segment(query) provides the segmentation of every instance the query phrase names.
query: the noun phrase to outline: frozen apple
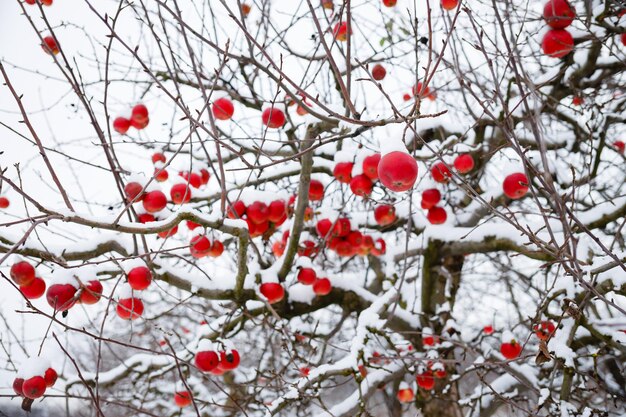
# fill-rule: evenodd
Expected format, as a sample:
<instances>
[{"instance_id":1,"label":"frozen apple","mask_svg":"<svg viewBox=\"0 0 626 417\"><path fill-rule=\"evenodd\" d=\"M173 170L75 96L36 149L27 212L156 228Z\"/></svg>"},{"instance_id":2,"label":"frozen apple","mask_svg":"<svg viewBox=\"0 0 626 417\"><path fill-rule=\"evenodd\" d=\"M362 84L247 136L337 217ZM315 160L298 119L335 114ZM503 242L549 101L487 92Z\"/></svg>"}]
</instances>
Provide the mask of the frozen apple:
<instances>
[{"instance_id":1,"label":"frozen apple","mask_svg":"<svg viewBox=\"0 0 626 417\"><path fill-rule=\"evenodd\" d=\"M234 106L231 100L227 98L223 97L216 100L215 101L212 106L212 111L215 118L219 120L227 120L231 119L234 113Z\"/></svg>"},{"instance_id":2,"label":"frozen apple","mask_svg":"<svg viewBox=\"0 0 626 417\"><path fill-rule=\"evenodd\" d=\"M392 191L401 192L409 190L414 184L416 180L418 172L418 168L417 163L413 157L405 152L398 151L394 151L386 154L382 157L378 166L378 177L383 185Z\"/></svg>"},{"instance_id":3,"label":"frozen apple","mask_svg":"<svg viewBox=\"0 0 626 417\"><path fill-rule=\"evenodd\" d=\"M512 199L519 199L525 196L529 189L529 183L528 179L526 175L522 173L515 173L506 177L503 183L503 191L506 196Z\"/></svg>"}]
</instances>

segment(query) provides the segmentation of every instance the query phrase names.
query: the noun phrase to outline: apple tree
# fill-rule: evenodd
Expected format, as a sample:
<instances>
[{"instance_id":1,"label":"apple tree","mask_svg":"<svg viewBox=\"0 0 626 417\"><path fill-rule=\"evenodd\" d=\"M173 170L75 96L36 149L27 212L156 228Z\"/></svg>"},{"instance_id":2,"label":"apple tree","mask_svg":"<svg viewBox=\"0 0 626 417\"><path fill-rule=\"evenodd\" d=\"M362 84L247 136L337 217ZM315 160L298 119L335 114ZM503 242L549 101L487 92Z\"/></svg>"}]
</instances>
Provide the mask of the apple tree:
<instances>
[{"instance_id":1,"label":"apple tree","mask_svg":"<svg viewBox=\"0 0 626 417\"><path fill-rule=\"evenodd\" d=\"M21 35L8 41L1 63L0 250L2 349L8 360L0 373L0 409L48 410L74 416L501 416L618 416L626 413L626 176L624 150L626 111L626 3L606 0L321 0L122 0L114 1L10 0L2 13Z\"/></svg>"}]
</instances>

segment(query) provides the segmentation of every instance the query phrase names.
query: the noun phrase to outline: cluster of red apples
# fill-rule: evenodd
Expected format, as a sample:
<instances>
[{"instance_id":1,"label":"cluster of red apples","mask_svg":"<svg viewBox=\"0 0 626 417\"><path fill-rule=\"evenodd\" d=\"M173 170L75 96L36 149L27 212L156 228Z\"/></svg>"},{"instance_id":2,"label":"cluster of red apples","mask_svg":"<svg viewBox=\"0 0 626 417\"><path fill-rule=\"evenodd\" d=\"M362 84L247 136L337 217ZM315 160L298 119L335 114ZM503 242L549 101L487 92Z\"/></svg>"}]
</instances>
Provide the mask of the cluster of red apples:
<instances>
[{"instance_id":1,"label":"cluster of red apples","mask_svg":"<svg viewBox=\"0 0 626 417\"><path fill-rule=\"evenodd\" d=\"M92 280L85 283L84 284L72 279L62 283L55 283L46 290L46 284L44 280L36 275L35 269L31 264L26 261L18 261L11 266L10 273L11 278L19 287L24 297L31 300L40 298L45 293L48 304L57 311L62 312L68 310L77 303L81 303L87 305L94 304L99 301L103 290L102 284L97 280Z\"/></svg>"},{"instance_id":2,"label":"cluster of red apples","mask_svg":"<svg viewBox=\"0 0 626 417\"><path fill-rule=\"evenodd\" d=\"M376 256L384 255L386 251L386 246L385 241L381 238L374 240L372 236L367 235L357 230L353 229L349 219L345 217L340 217L334 223L328 219L322 219L318 221L315 228L317 235L327 243L327 247L341 257L350 257L355 255L366 256L369 254ZM391 215L388 206L384 206L382 210L379 210L379 217L384 223L388 222ZM395 211L393 215L395 220ZM306 253L305 256L310 256Z\"/></svg>"},{"instance_id":3,"label":"cluster of red apples","mask_svg":"<svg viewBox=\"0 0 626 417\"><path fill-rule=\"evenodd\" d=\"M123 135L127 133L131 126L139 131L143 129L149 124L149 114L148 110L146 106L142 104L136 104L132 109L130 118L120 116L113 120L113 127L115 131Z\"/></svg>"},{"instance_id":4,"label":"cluster of red apples","mask_svg":"<svg viewBox=\"0 0 626 417\"><path fill-rule=\"evenodd\" d=\"M523 350L523 346L509 333L505 331L500 349L500 351L503 357L508 360L512 360L518 358ZM544 342L549 340L554 334L556 330L556 327L554 323L546 320L541 322L533 327L533 331L537 338Z\"/></svg>"},{"instance_id":5,"label":"cluster of red apples","mask_svg":"<svg viewBox=\"0 0 626 417\"><path fill-rule=\"evenodd\" d=\"M281 225L287 220L288 214L287 201L280 199L271 201L269 205L260 201L255 201L251 204L247 205L242 201L238 200L232 203L228 209L227 216L231 219L242 219L246 221L248 228L251 237L257 237L266 234L267 232L272 233L277 227Z\"/></svg>"},{"instance_id":6,"label":"cluster of red apples","mask_svg":"<svg viewBox=\"0 0 626 417\"><path fill-rule=\"evenodd\" d=\"M40 358L33 358L26 364L25 369L20 370L13 382L13 389L16 395L25 398L33 400L42 397L45 393L46 389L53 387L57 380L58 375L54 368L50 367L49 362Z\"/></svg>"},{"instance_id":7,"label":"cluster of red apples","mask_svg":"<svg viewBox=\"0 0 626 417\"><path fill-rule=\"evenodd\" d=\"M18 286L26 299L38 299L45 293L48 304L57 312L63 312L67 311L77 304L90 305L96 304L102 298L103 288L102 283L96 279L84 282L75 277L71 277L55 282L46 289L46 282L41 278L36 276L35 268L26 261L18 261L11 266L10 273L11 278ZM132 295L120 296L116 306L116 312L119 317L126 320L133 320L141 317L144 307L141 299ZM130 288L135 291L141 291L147 289L152 281L151 271L145 266L137 266L127 270L127 281Z\"/></svg>"},{"instance_id":8,"label":"cluster of red apples","mask_svg":"<svg viewBox=\"0 0 626 417\"><path fill-rule=\"evenodd\" d=\"M214 375L221 375L228 371L236 369L240 363L240 356L237 350L232 347L218 341L219 348L216 349L215 344L208 340L201 341L194 359L194 363L199 370L203 372L208 372Z\"/></svg>"},{"instance_id":9,"label":"cluster of red apples","mask_svg":"<svg viewBox=\"0 0 626 417\"><path fill-rule=\"evenodd\" d=\"M135 320L141 317L144 311L144 304L137 292L145 290L151 285L153 278L150 269L144 265L138 265L130 268L126 271L127 279L127 287L123 287L118 296L118 300L116 308L116 312L119 317L124 320Z\"/></svg>"},{"instance_id":10,"label":"cluster of red apples","mask_svg":"<svg viewBox=\"0 0 626 417\"><path fill-rule=\"evenodd\" d=\"M571 24L576 15L575 10L567 0L549 0L544 7L543 16L546 23L551 29L544 35L542 42L542 48L545 55L556 58L562 58L569 54L574 49L574 40L571 34L565 28Z\"/></svg>"}]
</instances>

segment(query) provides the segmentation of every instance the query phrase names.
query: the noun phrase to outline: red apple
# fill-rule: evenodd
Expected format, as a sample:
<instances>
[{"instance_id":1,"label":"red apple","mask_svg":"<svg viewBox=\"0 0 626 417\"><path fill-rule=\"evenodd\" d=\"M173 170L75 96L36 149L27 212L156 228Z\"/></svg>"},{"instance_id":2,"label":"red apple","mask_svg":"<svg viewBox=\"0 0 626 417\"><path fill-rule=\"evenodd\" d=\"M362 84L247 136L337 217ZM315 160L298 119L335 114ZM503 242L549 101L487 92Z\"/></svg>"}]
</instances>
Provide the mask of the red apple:
<instances>
[{"instance_id":1,"label":"red apple","mask_svg":"<svg viewBox=\"0 0 626 417\"><path fill-rule=\"evenodd\" d=\"M501 353L506 359L511 360L517 358L520 354L522 350L522 346L514 340L512 340L508 343L502 343L500 349Z\"/></svg>"},{"instance_id":2,"label":"red apple","mask_svg":"<svg viewBox=\"0 0 626 417\"><path fill-rule=\"evenodd\" d=\"M213 104L212 109L214 117L219 120L227 120L231 119L234 113L234 106L231 100L227 98L223 97L216 100Z\"/></svg>"},{"instance_id":3,"label":"red apple","mask_svg":"<svg viewBox=\"0 0 626 417\"><path fill-rule=\"evenodd\" d=\"M204 185L205 185L209 182L210 176L210 174L208 170L203 168L204 169L200 169L200 174L203 186Z\"/></svg>"},{"instance_id":4,"label":"red apple","mask_svg":"<svg viewBox=\"0 0 626 417\"><path fill-rule=\"evenodd\" d=\"M381 182L384 186L393 191L400 192L409 190L414 184L416 180L418 172L418 167L414 158L405 152L395 151L387 154L382 157L378 166L378 175Z\"/></svg>"},{"instance_id":5,"label":"red apple","mask_svg":"<svg viewBox=\"0 0 626 417\"><path fill-rule=\"evenodd\" d=\"M30 284L35 278L35 268L31 264L26 261L20 261L13 264L10 269L10 277L16 284L20 286L24 286Z\"/></svg>"},{"instance_id":6,"label":"red apple","mask_svg":"<svg viewBox=\"0 0 626 417\"><path fill-rule=\"evenodd\" d=\"M12 386L14 391L16 395L23 396L23 387L24 379L22 378L15 378Z\"/></svg>"},{"instance_id":7,"label":"red apple","mask_svg":"<svg viewBox=\"0 0 626 417\"><path fill-rule=\"evenodd\" d=\"M350 182L350 188L353 193L358 196L362 197L366 197L370 195L372 191L373 184L370 178L364 174L360 174L352 178Z\"/></svg>"},{"instance_id":8,"label":"red apple","mask_svg":"<svg viewBox=\"0 0 626 417\"><path fill-rule=\"evenodd\" d=\"M441 194L438 189L426 189L422 194L422 198L421 205L422 209L429 209L433 207L440 202L441 198Z\"/></svg>"},{"instance_id":9,"label":"red apple","mask_svg":"<svg viewBox=\"0 0 626 417\"><path fill-rule=\"evenodd\" d=\"M613 144L613 145L619 153L623 154L626 147L626 145L623 141L619 140L616 140Z\"/></svg>"},{"instance_id":10,"label":"red apple","mask_svg":"<svg viewBox=\"0 0 626 417\"><path fill-rule=\"evenodd\" d=\"M427 390L431 390L434 388L435 384L435 380L432 371L429 370L417 375L416 378L417 385L421 388Z\"/></svg>"},{"instance_id":11,"label":"red apple","mask_svg":"<svg viewBox=\"0 0 626 417\"><path fill-rule=\"evenodd\" d=\"M279 258L283 255L286 248L286 244L284 242L280 241L276 241L272 246L272 251L275 257Z\"/></svg>"},{"instance_id":12,"label":"red apple","mask_svg":"<svg viewBox=\"0 0 626 417\"><path fill-rule=\"evenodd\" d=\"M572 99L572 104L576 106L578 106L582 105L584 101L582 97L579 95L575 95Z\"/></svg>"},{"instance_id":13,"label":"red apple","mask_svg":"<svg viewBox=\"0 0 626 417\"><path fill-rule=\"evenodd\" d=\"M382 0L383 4L387 7L392 7L396 5L397 1L398 0Z\"/></svg>"},{"instance_id":14,"label":"red apple","mask_svg":"<svg viewBox=\"0 0 626 417\"><path fill-rule=\"evenodd\" d=\"M322 0L322 6L325 10L326 9L332 10L334 7L333 0Z\"/></svg>"},{"instance_id":15,"label":"red apple","mask_svg":"<svg viewBox=\"0 0 626 417\"><path fill-rule=\"evenodd\" d=\"M196 223L192 221L186 221L187 228L191 231L198 227L200 227L200 224Z\"/></svg>"},{"instance_id":16,"label":"red apple","mask_svg":"<svg viewBox=\"0 0 626 417\"><path fill-rule=\"evenodd\" d=\"M492 325L486 325L488 326L484 326L483 331L484 334L489 335L493 334L494 333L494 329Z\"/></svg>"},{"instance_id":17,"label":"red apple","mask_svg":"<svg viewBox=\"0 0 626 417\"><path fill-rule=\"evenodd\" d=\"M176 224L175 226L168 230L162 231L157 233L158 236L163 239L170 237L176 234L178 230L178 226Z\"/></svg>"},{"instance_id":18,"label":"red apple","mask_svg":"<svg viewBox=\"0 0 626 417\"><path fill-rule=\"evenodd\" d=\"M39 398L43 396L46 390L46 384L45 379L41 376L35 376L25 380L22 385L22 390L24 397L31 399L35 399Z\"/></svg>"},{"instance_id":19,"label":"red apple","mask_svg":"<svg viewBox=\"0 0 626 417\"><path fill-rule=\"evenodd\" d=\"M431 175L435 182L442 183L447 183L451 177L452 173L446 165L446 164L442 162L438 162L431 167Z\"/></svg>"},{"instance_id":20,"label":"red apple","mask_svg":"<svg viewBox=\"0 0 626 417\"><path fill-rule=\"evenodd\" d=\"M318 236L323 238L327 236L332 226L332 222L328 219L322 219L317 222L316 227L316 231Z\"/></svg>"},{"instance_id":21,"label":"red apple","mask_svg":"<svg viewBox=\"0 0 626 417\"><path fill-rule=\"evenodd\" d=\"M319 201L323 199L324 195L324 187L322 183L320 181L312 179L310 182L309 191L309 200L312 201Z\"/></svg>"},{"instance_id":22,"label":"red apple","mask_svg":"<svg viewBox=\"0 0 626 417\"><path fill-rule=\"evenodd\" d=\"M138 104L133 107L131 114L131 122L135 122L137 124L142 125L147 123L149 119L148 109L144 104Z\"/></svg>"},{"instance_id":23,"label":"red apple","mask_svg":"<svg viewBox=\"0 0 626 417\"><path fill-rule=\"evenodd\" d=\"M269 208L264 202L257 201L247 207L246 212L248 219L253 223L258 224L262 224L268 221L270 213Z\"/></svg>"},{"instance_id":24,"label":"red apple","mask_svg":"<svg viewBox=\"0 0 626 417\"><path fill-rule=\"evenodd\" d=\"M140 266L133 268L129 271L127 276L128 282L131 288L138 291L144 290L150 286L152 280L152 276L151 272L147 267L143 266Z\"/></svg>"},{"instance_id":25,"label":"red apple","mask_svg":"<svg viewBox=\"0 0 626 417\"><path fill-rule=\"evenodd\" d=\"M424 335L422 338L422 342L424 346L433 346L437 344L439 344L439 337L434 335Z\"/></svg>"},{"instance_id":26,"label":"red apple","mask_svg":"<svg viewBox=\"0 0 626 417\"><path fill-rule=\"evenodd\" d=\"M46 298L49 305L57 311L61 312L69 310L76 302L75 296L77 291L77 288L70 284L54 284L47 289Z\"/></svg>"},{"instance_id":27,"label":"red apple","mask_svg":"<svg viewBox=\"0 0 626 417\"><path fill-rule=\"evenodd\" d=\"M351 175L354 163L350 162L341 162L336 164L333 170L333 175L339 182L349 184L352 177Z\"/></svg>"},{"instance_id":28,"label":"red apple","mask_svg":"<svg viewBox=\"0 0 626 417\"><path fill-rule=\"evenodd\" d=\"M541 340L548 340L554 333L556 329L555 324L550 321L543 321L537 325L535 325L533 329L537 337Z\"/></svg>"},{"instance_id":29,"label":"red apple","mask_svg":"<svg viewBox=\"0 0 626 417\"><path fill-rule=\"evenodd\" d=\"M372 72L372 78L375 80L379 81L384 79L386 75L386 70L381 64L377 64L373 67ZM395 0L394 3L395 5Z\"/></svg>"},{"instance_id":30,"label":"red apple","mask_svg":"<svg viewBox=\"0 0 626 417\"><path fill-rule=\"evenodd\" d=\"M332 230L332 236L337 237L347 237L351 230L351 224L349 218L339 218L335 223Z\"/></svg>"},{"instance_id":31,"label":"red apple","mask_svg":"<svg viewBox=\"0 0 626 417\"><path fill-rule=\"evenodd\" d=\"M247 209L245 204L241 201L237 200L228 208L227 213L227 217L231 219L238 219L242 218L244 214L245 214Z\"/></svg>"},{"instance_id":32,"label":"red apple","mask_svg":"<svg viewBox=\"0 0 626 417\"><path fill-rule=\"evenodd\" d=\"M142 195L143 188L141 184L137 182L129 182L124 189L125 194L129 202L134 201L141 201L143 196Z\"/></svg>"},{"instance_id":33,"label":"red apple","mask_svg":"<svg viewBox=\"0 0 626 417\"><path fill-rule=\"evenodd\" d=\"M193 187L195 188L199 188L202 186L203 182L202 177L198 174L197 173L184 171L179 174L182 177Z\"/></svg>"},{"instance_id":34,"label":"red apple","mask_svg":"<svg viewBox=\"0 0 626 417\"><path fill-rule=\"evenodd\" d=\"M314 256L318 251L315 242L314 242L310 240L306 240L302 242L303 243L299 247L297 252L299 256L310 257Z\"/></svg>"},{"instance_id":35,"label":"red apple","mask_svg":"<svg viewBox=\"0 0 626 417\"><path fill-rule=\"evenodd\" d=\"M360 232L355 230L350 232L346 238L347 242L354 247L359 247L362 245L363 241L363 234Z\"/></svg>"},{"instance_id":36,"label":"red apple","mask_svg":"<svg viewBox=\"0 0 626 417\"><path fill-rule=\"evenodd\" d=\"M412 389L410 388L406 388L398 390L397 397L399 402L404 403L409 403L413 401L414 399L414 393Z\"/></svg>"},{"instance_id":37,"label":"red apple","mask_svg":"<svg viewBox=\"0 0 626 417\"><path fill-rule=\"evenodd\" d=\"M131 126L138 130L141 130L148 126L149 122L149 119L146 118L145 120L139 120L131 118L130 122Z\"/></svg>"},{"instance_id":38,"label":"red apple","mask_svg":"<svg viewBox=\"0 0 626 417\"><path fill-rule=\"evenodd\" d=\"M265 221L257 224L253 223L249 218L245 220L247 222L250 235L252 237L262 236L269 228L270 225L268 220Z\"/></svg>"},{"instance_id":39,"label":"red apple","mask_svg":"<svg viewBox=\"0 0 626 417\"><path fill-rule=\"evenodd\" d=\"M166 162L166 158L164 154L160 152L157 152L153 154L151 158L153 164L157 164L155 163L160 162L164 163Z\"/></svg>"},{"instance_id":40,"label":"red apple","mask_svg":"<svg viewBox=\"0 0 626 417\"><path fill-rule=\"evenodd\" d=\"M436 225L445 223L445 222L447 218L447 214L444 208L436 206L429 209L427 216L428 219L431 224Z\"/></svg>"},{"instance_id":41,"label":"red apple","mask_svg":"<svg viewBox=\"0 0 626 417\"><path fill-rule=\"evenodd\" d=\"M244 18L248 16L251 11L251 6L245 3L244 2L241 6L241 11Z\"/></svg>"},{"instance_id":42,"label":"red apple","mask_svg":"<svg viewBox=\"0 0 626 417\"><path fill-rule=\"evenodd\" d=\"M191 239L190 244L190 251L191 255L195 258L201 258L208 255L211 249L211 242L206 236L200 235L196 235Z\"/></svg>"},{"instance_id":43,"label":"red apple","mask_svg":"<svg viewBox=\"0 0 626 417\"><path fill-rule=\"evenodd\" d=\"M135 320L141 317L144 310L144 306L142 300L138 298L128 298L124 299L120 299L116 307L116 312L119 317L125 320Z\"/></svg>"},{"instance_id":44,"label":"red apple","mask_svg":"<svg viewBox=\"0 0 626 417\"><path fill-rule=\"evenodd\" d=\"M154 177L157 182L166 182L169 177L168 171L166 169L160 168L155 168L154 173Z\"/></svg>"},{"instance_id":45,"label":"red apple","mask_svg":"<svg viewBox=\"0 0 626 417\"><path fill-rule=\"evenodd\" d=\"M426 97L430 97L431 94L429 86L424 85L420 80L416 85L412 87L412 92L415 97L419 96L420 99Z\"/></svg>"},{"instance_id":46,"label":"red apple","mask_svg":"<svg viewBox=\"0 0 626 417\"><path fill-rule=\"evenodd\" d=\"M281 128L285 124L286 120L284 112L281 109L273 108L267 108L263 111L262 116L262 124L270 128Z\"/></svg>"},{"instance_id":47,"label":"red apple","mask_svg":"<svg viewBox=\"0 0 626 417\"><path fill-rule=\"evenodd\" d=\"M447 374L446 370L444 369L438 369L434 371L434 376L439 379L443 379L446 378Z\"/></svg>"},{"instance_id":48,"label":"red apple","mask_svg":"<svg viewBox=\"0 0 626 417\"><path fill-rule=\"evenodd\" d=\"M144 209L149 213L155 213L161 211L167 204L167 199L164 193L158 190L150 191L151 192L146 193L142 201Z\"/></svg>"},{"instance_id":49,"label":"red apple","mask_svg":"<svg viewBox=\"0 0 626 417\"><path fill-rule=\"evenodd\" d=\"M323 296L328 294L331 292L332 288L330 281L328 278L320 278L315 281L313 285L313 290L316 295Z\"/></svg>"},{"instance_id":50,"label":"red apple","mask_svg":"<svg viewBox=\"0 0 626 417\"><path fill-rule=\"evenodd\" d=\"M117 117L113 122L113 129L117 132L121 134L126 134L130 127L131 123L132 122L128 119L123 117Z\"/></svg>"},{"instance_id":51,"label":"red apple","mask_svg":"<svg viewBox=\"0 0 626 417\"><path fill-rule=\"evenodd\" d=\"M53 386L56 382L58 375L56 371L52 368L48 368L45 372L44 377L45 382L47 387L49 388Z\"/></svg>"},{"instance_id":52,"label":"red apple","mask_svg":"<svg viewBox=\"0 0 626 417\"><path fill-rule=\"evenodd\" d=\"M528 179L525 174L521 173L515 173L506 177L503 183L503 191L506 196L512 199L520 199L528 192L529 188L529 183Z\"/></svg>"},{"instance_id":53,"label":"red apple","mask_svg":"<svg viewBox=\"0 0 626 417\"><path fill-rule=\"evenodd\" d=\"M569 3L567 0L548 0L544 7L543 16L547 24L554 29L563 29L569 26L572 22L576 15L575 10Z\"/></svg>"},{"instance_id":54,"label":"red apple","mask_svg":"<svg viewBox=\"0 0 626 417\"><path fill-rule=\"evenodd\" d=\"M46 285L44 280L36 276L30 283L26 285L20 286L20 290L24 296L28 299L37 299L41 297L45 293L46 289Z\"/></svg>"},{"instance_id":55,"label":"red apple","mask_svg":"<svg viewBox=\"0 0 626 417\"><path fill-rule=\"evenodd\" d=\"M208 252L208 256L213 257L219 257L224 251L224 246L222 242L218 240L214 240L212 244L211 248Z\"/></svg>"},{"instance_id":56,"label":"red apple","mask_svg":"<svg viewBox=\"0 0 626 417\"><path fill-rule=\"evenodd\" d=\"M310 285L314 284L317 278L317 276L315 270L311 268L301 268L298 273L297 278L297 280L301 283L305 285Z\"/></svg>"},{"instance_id":57,"label":"red apple","mask_svg":"<svg viewBox=\"0 0 626 417\"><path fill-rule=\"evenodd\" d=\"M396 218L395 213L395 209L393 206L384 204L386 205L381 205L376 207L374 211L374 217L377 224L381 226L385 226L390 224L394 222Z\"/></svg>"},{"instance_id":58,"label":"red apple","mask_svg":"<svg viewBox=\"0 0 626 417\"><path fill-rule=\"evenodd\" d=\"M363 170L363 174L367 176L373 181L378 180L378 166L382 156L378 153L373 155L370 155L364 158L362 165Z\"/></svg>"},{"instance_id":59,"label":"red apple","mask_svg":"<svg viewBox=\"0 0 626 417\"><path fill-rule=\"evenodd\" d=\"M80 303L88 305L96 304L99 300L103 292L103 287L100 281L96 280L90 280L84 287L79 299Z\"/></svg>"},{"instance_id":60,"label":"red apple","mask_svg":"<svg viewBox=\"0 0 626 417\"><path fill-rule=\"evenodd\" d=\"M226 371L235 369L239 366L240 360L240 356L237 350L233 349L229 351L220 351L220 367Z\"/></svg>"},{"instance_id":61,"label":"red apple","mask_svg":"<svg viewBox=\"0 0 626 417\"><path fill-rule=\"evenodd\" d=\"M282 300L285 294L283 286L279 283L263 283L260 287L260 291L262 295L266 298L269 303L272 304L276 303Z\"/></svg>"},{"instance_id":62,"label":"red apple","mask_svg":"<svg viewBox=\"0 0 626 417\"><path fill-rule=\"evenodd\" d=\"M441 5L443 9L448 10L452 10L456 8L458 6L459 0L441 0Z\"/></svg>"},{"instance_id":63,"label":"red apple","mask_svg":"<svg viewBox=\"0 0 626 417\"><path fill-rule=\"evenodd\" d=\"M347 22L342 22L336 24L333 29L333 34L336 40L341 41L345 41L347 40L348 32L348 27ZM350 30L350 34L352 34L352 30Z\"/></svg>"},{"instance_id":64,"label":"red apple","mask_svg":"<svg viewBox=\"0 0 626 417\"><path fill-rule=\"evenodd\" d=\"M174 401L176 405L180 408L183 408L189 406L192 402L191 394L187 391L179 391L175 393L174 397Z\"/></svg>"},{"instance_id":65,"label":"red apple","mask_svg":"<svg viewBox=\"0 0 626 417\"><path fill-rule=\"evenodd\" d=\"M195 364L201 371L205 372L209 372L218 367L219 363L219 357L216 352L211 350L212 351L203 351L197 352L194 360Z\"/></svg>"},{"instance_id":66,"label":"red apple","mask_svg":"<svg viewBox=\"0 0 626 417\"><path fill-rule=\"evenodd\" d=\"M173 204L183 204L189 202L191 199L191 192L190 188L188 184L176 184L171 187L170 194Z\"/></svg>"},{"instance_id":67,"label":"red apple","mask_svg":"<svg viewBox=\"0 0 626 417\"><path fill-rule=\"evenodd\" d=\"M471 154L462 154L456 157L453 164L455 168L459 173L464 174L470 172L474 167L474 160Z\"/></svg>"},{"instance_id":68,"label":"red apple","mask_svg":"<svg viewBox=\"0 0 626 417\"><path fill-rule=\"evenodd\" d=\"M143 213L139 215L138 216L138 221L143 224L151 222L153 222L157 219L151 214L147 213Z\"/></svg>"},{"instance_id":69,"label":"red apple","mask_svg":"<svg viewBox=\"0 0 626 417\"><path fill-rule=\"evenodd\" d=\"M562 58L569 54L574 48L574 41L572 36L568 31L560 29L552 29L545 34L542 43L542 47L544 54L554 58Z\"/></svg>"},{"instance_id":70,"label":"red apple","mask_svg":"<svg viewBox=\"0 0 626 417\"><path fill-rule=\"evenodd\" d=\"M9 199L5 197L0 197L0 209L4 209L9 207L10 203Z\"/></svg>"},{"instance_id":71,"label":"red apple","mask_svg":"<svg viewBox=\"0 0 626 417\"><path fill-rule=\"evenodd\" d=\"M274 223L279 223L286 216L287 212L287 206L285 200L276 200L269 204L269 213L268 220Z\"/></svg>"},{"instance_id":72,"label":"red apple","mask_svg":"<svg viewBox=\"0 0 626 417\"><path fill-rule=\"evenodd\" d=\"M50 55L54 55L59 54L60 50L56 41L53 36L47 36L43 38L43 40L42 47L44 51Z\"/></svg>"}]
</instances>

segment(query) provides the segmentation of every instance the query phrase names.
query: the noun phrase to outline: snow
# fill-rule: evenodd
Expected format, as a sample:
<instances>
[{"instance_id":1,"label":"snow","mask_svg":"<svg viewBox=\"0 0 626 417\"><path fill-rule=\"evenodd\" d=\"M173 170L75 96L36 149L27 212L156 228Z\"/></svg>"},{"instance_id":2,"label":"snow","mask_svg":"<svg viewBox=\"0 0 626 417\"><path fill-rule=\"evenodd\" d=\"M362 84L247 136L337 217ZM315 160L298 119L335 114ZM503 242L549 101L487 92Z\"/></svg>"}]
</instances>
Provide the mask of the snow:
<instances>
[{"instance_id":1,"label":"snow","mask_svg":"<svg viewBox=\"0 0 626 417\"><path fill-rule=\"evenodd\" d=\"M552 337L548 343L548 350L554 353L557 358L564 360L566 367L574 367L577 355L573 352L571 348L566 345L567 339L560 337Z\"/></svg>"},{"instance_id":2,"label":"snow","mask_svg":"<svg viewBox=\"0 0 626 417\"><path fill-rule=\"evenodd\" d=\"M54 271L51 278L47 284L48 287L55 285L64 285L68 284L73 286L79 289L80 285L75 276L77 272L73 270L65 270L59 268Z\"/></svg>"},{"instance_id":3,"label":"snow","mask_svg":"<svg viewBox=\"0 0 626 417\"><path fill-rule=\"evenodd\" d=\"M215 351L217 352L217 349L215 345L211 340L205 339L201 339L198 344L197 350L198 352Z\"/></svg>"},{"instance_id":4,"label":"snow","mask_svg":"<svg viewBox=\"0 0 626 417\"><path fill-rule=\"evenodd\" d=\"M129 284L125 283L118 286L116 293L118 300L130 299L133 298L137 299L141 299L141 291L136 291L131 288Z\"/></svg>"},{"instance_id":5,"label":"snow","mask_svg":"<svg viewBox=\"0 0 626 417\"><path fill-rule=\"evenodd\" d=\"M19 366L19 370L15 378L21 378L25 380L37 376L43 377L47 369L51 367L49 359L41 357L31 357Z\"/></svg>"},{"instance_id":6,"label":"snow","mask_svg":"<svg viewBox=\"0 0 626 417\"><path fill-rule=\"evenodd\" d=\"M297 283L288 288L288 297L291 302L297 302L301 303L312 304L314 299L315 299L316 295L313 291L312 286L309 286Z\"/></svg>"}]
</instances>

